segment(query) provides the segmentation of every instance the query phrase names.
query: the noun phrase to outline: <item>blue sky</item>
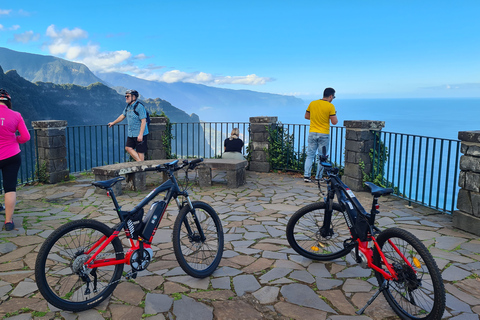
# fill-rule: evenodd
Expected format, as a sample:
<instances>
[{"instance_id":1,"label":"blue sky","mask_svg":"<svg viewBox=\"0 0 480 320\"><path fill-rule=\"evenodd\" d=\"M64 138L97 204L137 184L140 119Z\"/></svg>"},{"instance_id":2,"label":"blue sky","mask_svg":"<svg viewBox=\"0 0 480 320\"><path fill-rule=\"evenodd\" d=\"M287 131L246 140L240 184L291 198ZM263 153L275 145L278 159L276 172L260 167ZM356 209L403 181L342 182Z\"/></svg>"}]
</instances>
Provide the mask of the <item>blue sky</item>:
<instances>
[{"instance_id":1,"label":"blue sky","mask_svg":"<svg viewBox=\"0 0 480 320\"><path fill-rule=\"evenodd\" d=\"M319 97L327 86L335 87L338 97L350 98L363 97L480 97L480 1L325 1L321 0L311 1L207 1L47 1L43 2L18 0L0 3L0 46L19 51L56 56L85 64L94 71L116 71L151 80L191 82L226 88L295 95L308 100Z\"/></svg>"}]
</instances>

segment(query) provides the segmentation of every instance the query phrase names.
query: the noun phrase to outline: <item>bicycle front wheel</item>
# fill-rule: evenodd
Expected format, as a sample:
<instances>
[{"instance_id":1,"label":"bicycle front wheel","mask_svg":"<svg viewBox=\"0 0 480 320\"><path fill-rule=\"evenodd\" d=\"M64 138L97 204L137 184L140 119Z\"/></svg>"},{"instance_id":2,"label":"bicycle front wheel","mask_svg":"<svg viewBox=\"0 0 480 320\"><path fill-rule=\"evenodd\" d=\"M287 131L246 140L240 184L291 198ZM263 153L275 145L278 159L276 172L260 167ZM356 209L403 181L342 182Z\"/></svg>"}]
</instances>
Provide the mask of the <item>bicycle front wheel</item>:
<instances>
[{"instance_id":1,"label":"bicycle front wheel","mask_svg":"<svg viewBox=\"0 0 480 320\"><path fill-rule=\"evenodd\" d=\"M289 244L295 251L301 255L314 260L327 261L344 256L352 250L344 247L344 241L351 238L350 231L346 223L341 207L338 203L333 203L333 210L331 214L331 221L330 226L324 226L326 203L322 202L318 202L306 206L300 209L292 215L287 224L286 233Z\"/></svg>"},{"instance_id":2,"label":"bicycle front wheel","mask_svg":"<svg viewBox=\"0 0 480 320\"><path fill-rule=\"evenodd\" d=\"M99 304L111 294L117 285L123 270L123 264L101 267L92 269L86 268L83 264L92 256L87 251L103 237L109 237L114 231L99 221L85 219L71 222L64 225L55 230L45 241L41 247L36 259L35 272L36 283L40 292L47 301L56 307L65 310L77 312L92 308ZM123 248L120 240L116 237L102 251L98 257L100 259L106 259L110 258L123 259Z\"/></svg>"},{"instance_id":3,"label":"bicycle front wheel","mask_svg":"<svg viewBox=\"0 0 480 320\"><path fill-rule=\"evenodd\" d=\"M215 271L219 264L223 254L224 238L223 230L220 219L214 209L209 205L199 201L192 202L194 210L190 210L188 205L184 206L175 220L172 237L173 246L176 258L182 269L188 274L197 278L204 278L211 275Z\"/></svg>"},{"instance_id":4,"label":"bicycle front wheel","mask_svg":"<svg viewBox=\"0 0 480 320\"><path fill-rule=\"evenodd\" d=\"M389 228L380 233L376 240L387 261L393 268L397 274L398 279L389 281L387 289L383 291L384 296L392 308L398 315L404 319L441 319L445 308L445 291L441 275L437 265L431 254L421 241L409 232L398 228ZM374 250L373 259L373 263L378 267L388 272L378 250ZM376 272L376 277L380 285L384 282L384 278L381 273Z\"/></svg>"}]
</instances>

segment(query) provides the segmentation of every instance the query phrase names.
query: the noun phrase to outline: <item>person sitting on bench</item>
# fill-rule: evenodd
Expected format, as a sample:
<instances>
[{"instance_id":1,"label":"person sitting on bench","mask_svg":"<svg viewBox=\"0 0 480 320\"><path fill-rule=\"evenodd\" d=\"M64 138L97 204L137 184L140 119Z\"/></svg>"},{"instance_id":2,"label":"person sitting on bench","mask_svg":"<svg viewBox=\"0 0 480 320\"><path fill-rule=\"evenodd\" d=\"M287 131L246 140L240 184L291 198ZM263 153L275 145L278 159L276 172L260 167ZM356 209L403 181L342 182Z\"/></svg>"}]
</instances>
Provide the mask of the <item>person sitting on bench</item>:
<instances>
[{"instance_id":1,"label":"person sitting on bench","mask_svg":"<svg viewBox=\"0 0 480 320\"><path fill-rule=\"evenodd\" d=\"M244 160L243 154L242 153L242 149L244 145L244 143L239 137L239 129L237 128L233 128L231 132L231 136L224 141L224 154L222 155L222 159L229 159Z\"/></svg>"}]
</instances>

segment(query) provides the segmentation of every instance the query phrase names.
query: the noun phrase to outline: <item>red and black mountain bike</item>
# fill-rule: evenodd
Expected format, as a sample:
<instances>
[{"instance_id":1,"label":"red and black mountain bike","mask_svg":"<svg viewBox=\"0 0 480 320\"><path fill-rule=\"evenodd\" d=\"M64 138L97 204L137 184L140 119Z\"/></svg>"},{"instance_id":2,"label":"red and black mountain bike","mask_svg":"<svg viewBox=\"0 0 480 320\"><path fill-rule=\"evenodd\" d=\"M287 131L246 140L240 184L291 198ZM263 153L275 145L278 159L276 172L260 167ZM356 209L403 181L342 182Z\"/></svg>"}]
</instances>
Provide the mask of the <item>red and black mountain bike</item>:
<instances>
[{"instance_id":1,"label":"red and black mountain bike","mask_svg":"<svg viewBox=\"0 0 480 320\"><path fill-rule=\"evenodd\" d=\"M194 277L203 278L212 274L219 265L223 253L224 237L221 222L215 210L209 205L203 202L190 200L187 190L188 184L188 171L193 169L204 159L196 159L190 162L185 160L179 165L178 160L144 170L167 173L169 179L151 192L136 206L130 211L122 211L113 192L112 185L126 178L119 177L104 181L96 181L92 185L107 190L107 194L111 197L120 221L116 226L110 227L96 220L84 219L70 222L56 229L43 243L36 259L35 272L36 283L41 293L49 303L60 309L72 311L80 311L92 308L99 304L111 294L122 277L124 265L129 265L132 269L126 274L125 279L135 278L138 272L146 269L154 257L151 245L156 231L164 215L168 205L172 199L176 201L179 211L173 226L172 238L174 253L179 264L186 273ZM186 179L185 188L181 191L174 173L181 169L185 169ZM154 201L145 217L143 208L162 192L167 192L161 201ZM130 247L125 251L120 238L123 230Z\"/></svg>"}]
</instances>

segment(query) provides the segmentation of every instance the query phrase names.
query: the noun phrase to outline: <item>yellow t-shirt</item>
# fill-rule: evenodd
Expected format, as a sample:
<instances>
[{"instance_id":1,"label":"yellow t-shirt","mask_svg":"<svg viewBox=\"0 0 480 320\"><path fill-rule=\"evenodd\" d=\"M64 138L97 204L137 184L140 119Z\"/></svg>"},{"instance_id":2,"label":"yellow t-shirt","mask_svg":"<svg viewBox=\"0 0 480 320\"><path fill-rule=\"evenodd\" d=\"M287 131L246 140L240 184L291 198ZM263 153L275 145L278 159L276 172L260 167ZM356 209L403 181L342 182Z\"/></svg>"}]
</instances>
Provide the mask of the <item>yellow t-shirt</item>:
<instances>
[{"instance_id":1,"label":"yellow t-shirt","mask_svg":"<svg viewBox=\"0 0 480 320\"><path fill-rule=\"evenodd\" d=\"M336 115L336 111L333 104L327 101L319 99L321 100L316 100L311 102L306 110L310 113L310 132L314 132L326 134L330 134L330 116Z\"/></svg>"}]
</instances>

